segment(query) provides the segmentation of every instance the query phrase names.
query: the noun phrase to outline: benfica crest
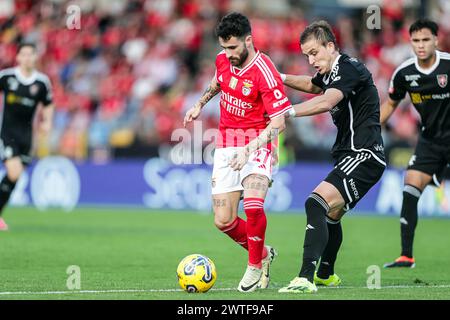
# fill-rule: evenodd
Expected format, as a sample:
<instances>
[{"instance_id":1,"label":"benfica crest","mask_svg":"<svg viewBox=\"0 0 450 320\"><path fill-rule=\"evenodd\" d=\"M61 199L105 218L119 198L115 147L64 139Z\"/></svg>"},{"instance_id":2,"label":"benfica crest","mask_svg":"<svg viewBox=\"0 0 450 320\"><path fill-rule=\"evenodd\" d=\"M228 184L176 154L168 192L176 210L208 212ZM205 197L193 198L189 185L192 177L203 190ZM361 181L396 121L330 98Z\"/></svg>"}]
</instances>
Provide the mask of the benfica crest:
<instances>
[{"instance_id":1,"label":"benfica crest","mask_svg":"<svg viewBox=\"0 0 450 320\"><path fill-rule=\"evenodd\" d=\"M446 87L448 80L448 75L446 74L438 74L437 77L437 81L440 87L444 88L445 87Z\"/></svg>"},{"instance_id":2,"label":"benfica crest","mask_svg":"<svg viewBox=\"0 0 450 320\"><path fill-rule=\"evenodd\" d=\"M247 96L251 93L251 89L253 86L252 84L244 81L243 84L242 90L242 94L245 96Z\"/></svg>"}]
</instances>

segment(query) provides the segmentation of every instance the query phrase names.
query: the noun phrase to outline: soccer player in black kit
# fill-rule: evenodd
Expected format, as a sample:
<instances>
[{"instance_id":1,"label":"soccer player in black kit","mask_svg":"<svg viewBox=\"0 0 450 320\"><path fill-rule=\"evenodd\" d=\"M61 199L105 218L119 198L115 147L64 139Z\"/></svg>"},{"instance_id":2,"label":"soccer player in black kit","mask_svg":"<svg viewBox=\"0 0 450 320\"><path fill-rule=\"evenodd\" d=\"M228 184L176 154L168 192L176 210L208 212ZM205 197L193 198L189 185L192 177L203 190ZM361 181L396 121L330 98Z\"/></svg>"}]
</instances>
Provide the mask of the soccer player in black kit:
<instances>
[{"instance_id":1,"label":"soccer player in black kit","mask_svg":"<svg viewBox=\"0 0 450 320\"><path fill-rule=\"evenodd\" d=\"M39 133L44 135L48 134L51 128L53 111L51 84L47 76L39 72L35 68L37 57L36 47L32 44L20 44L16 58L18 65L17 67L0 70L0 88L4 97L2 122L0 136L0 156L7 172L0 183L0 231L8 231L8 226L1 216L15 186L26 165L30 164L32 159L31 155L32 143L33 119L40 102L43 107L39 113L38 129Z\"/></svg>"},{"instance_id":2,"label":"soccer player in black kit","mask_svg":"<svg viewBox=\"0 0 450 320\"><path fill-rule=\"evenodd\" d=\"M415 266L415 261L413 255L413 241L418 219L418 212L417 205L422 192L429 183L439 186L445 169L450 161L450 85L448 80L450 73L450 54L438 51L438 25L433 21L422 19L412 24L409 30L411 43L416 57L407 60L398 67L393 74L390 84L388 100L381 106L381 123L385 123L389 118L406 93L410 94L411 101L421 117L421 128L416 148L407 168L404 183L402 208L400 213L401 239L402 252L399 258L383 266L387 268L398 267L406 267L411 268Z\"/></svg>"},{"instance_id":3,"label":"soccer player in black kit","mask_svg":"<svg viewBox=\"0 0 450 320\"><path fill-rule=\"evenodd\" d=\"M381 177L386 167L383 143L381 135L379 96L370 73L364 65L356 59L340 53L333 33L328 23L323 20L311 24L305 29L300 38L301 49L311 65L318 71L314 77L305 76L281 75L286 86L309 93L324 93L305 102L293 106L291 114L300 117L329 112L338 130L336 140L332 150L332 155L335 161L335 167L324 180L314 190L305 202L307 221L304 243L303 262L299 275L292 280L289 285L280 289L280 293L313 293L317 291L316 285L337 286L342 282L334 272L334 265L342 240L342 231L340 220L345 212L353 208L358 202Z\"/></svg>"}]
</instances>

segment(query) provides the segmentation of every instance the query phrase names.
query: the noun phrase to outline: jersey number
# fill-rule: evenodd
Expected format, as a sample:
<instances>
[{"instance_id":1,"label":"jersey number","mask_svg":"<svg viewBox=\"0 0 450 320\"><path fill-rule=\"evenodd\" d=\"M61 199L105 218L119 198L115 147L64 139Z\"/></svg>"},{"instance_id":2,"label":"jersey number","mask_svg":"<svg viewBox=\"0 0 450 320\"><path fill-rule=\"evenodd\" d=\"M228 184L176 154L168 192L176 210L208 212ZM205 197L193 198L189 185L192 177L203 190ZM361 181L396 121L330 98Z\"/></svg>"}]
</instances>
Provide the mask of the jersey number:
<instances>
[{"instance_id":1,"label":"jersey number","mask_svg":"<svg viewBox=\"0 0 450 320\"><path fill-rule=\"evenodd\" d=\"M269 165L269 163L267 163L267 159L268 160L271 153L269 150L265 149L257 149L253 154L251 161L253 161L264 164L265 165Z\"/></svg>"},{"instance_id":2,"label":"jersey number","mask_svg":"<svg viewBox=\"0 0 450 320\"><path fill-rule=\"evenodd\" d=\"M273 92L276 99L279 100L283 97L283 95L279 89L275 89Z\"/></svg>"}]
</instances>

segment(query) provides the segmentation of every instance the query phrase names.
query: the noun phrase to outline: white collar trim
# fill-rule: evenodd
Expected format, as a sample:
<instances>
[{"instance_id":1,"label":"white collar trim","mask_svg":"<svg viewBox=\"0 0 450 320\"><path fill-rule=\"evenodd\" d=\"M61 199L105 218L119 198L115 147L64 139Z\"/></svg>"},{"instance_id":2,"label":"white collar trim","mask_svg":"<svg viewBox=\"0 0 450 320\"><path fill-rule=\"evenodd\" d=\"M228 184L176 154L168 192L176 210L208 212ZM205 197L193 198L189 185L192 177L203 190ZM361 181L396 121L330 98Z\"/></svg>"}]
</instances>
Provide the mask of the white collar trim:
<instances>
[{"instance_id":1,"label":"white collar trim","mask_svg":"<svg viewBox=\"0 0 450 320\"><path fill-rule=\"evenodd\" d=\"M435 52L436 56L436 60L434 64L429 68L425 69L421 68L418 62L418 59L416 55L415 57L415 65L418 71L419 71L424 74L428 75L430 74L436 69L440 62L440 51L436 50Z\"/></svg>"},{"instance_id":2,"label":"white collar trim","mask_svg":"<svg viewBox=\"0 0 450 320\"><path fill-rule=\"evenodd\" d=\"M19 82L23 84L24 85L29 85L36 81L37 75L37 71L36 73L35 69L29 77L25 77L20 71L19 67L15 67L17 68L14 68L14 73Z\"/></svg>"}]
</instances>

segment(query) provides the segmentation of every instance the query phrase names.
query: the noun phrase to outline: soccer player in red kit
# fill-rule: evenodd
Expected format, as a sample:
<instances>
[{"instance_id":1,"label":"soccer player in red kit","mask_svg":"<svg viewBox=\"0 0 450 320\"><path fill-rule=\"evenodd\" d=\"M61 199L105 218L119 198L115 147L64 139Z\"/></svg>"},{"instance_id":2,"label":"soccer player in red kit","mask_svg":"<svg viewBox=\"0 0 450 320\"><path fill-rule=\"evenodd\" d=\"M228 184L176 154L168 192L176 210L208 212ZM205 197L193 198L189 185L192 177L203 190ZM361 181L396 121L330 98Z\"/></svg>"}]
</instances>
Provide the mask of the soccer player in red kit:
<instances>
[{"instance_id":1,"label":"soccer player in red kit","mask_svg":"<svg viewBox=\"0 0 450 320\"><path fill-rule=\"evenodd\" d=\"M202 107L213 97L221 91L219 134L216 141L212 179L212 194L215 223L218 229L225 233L241 246L248 250L248 267L237 289L242 292L250 292L260 288L267 288L269 284L269 270L276 253L273 248L264 244L267 221L264 210L264 201L270 184L272 172L272 142L285 127L285 113L291 109L291 105L285 94L281 77L269 58L254 47L249 20L240 13L231 13L222 18L216 29L216 34L223 50L216 57L216 72L208 88L196 104L185 114L184 125L199 117ZM247 222L238 216L238 207L242 194Z\"/></svg>"}]
</instances>

